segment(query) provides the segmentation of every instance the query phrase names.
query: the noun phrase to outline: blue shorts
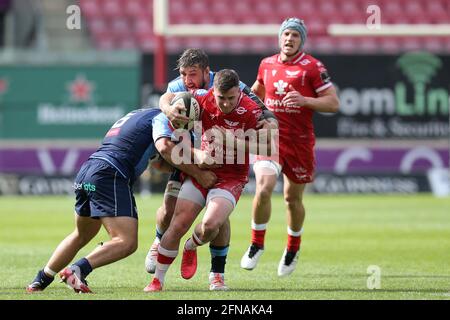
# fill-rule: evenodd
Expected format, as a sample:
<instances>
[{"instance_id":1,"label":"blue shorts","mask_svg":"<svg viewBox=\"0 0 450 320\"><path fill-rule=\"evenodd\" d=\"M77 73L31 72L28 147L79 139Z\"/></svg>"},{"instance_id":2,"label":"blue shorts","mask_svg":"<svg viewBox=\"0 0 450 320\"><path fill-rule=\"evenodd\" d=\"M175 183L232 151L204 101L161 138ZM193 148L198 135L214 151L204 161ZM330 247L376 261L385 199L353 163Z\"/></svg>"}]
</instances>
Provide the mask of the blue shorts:
<instances>
[{"instance_id":1,"label":"blue shorts","mask_svg":"<svg viewBox=\"0 0 450 320\"><path fill-rule=\"evenodd\" d=\"M105 161L98 159L88 159L82 166L75 179L74 186L76 196L75 211L79 216L95 218L123 216L138 218L135 199L132 190L129 179L125 179L117 170Z\"/></svg>"}]
</instances>

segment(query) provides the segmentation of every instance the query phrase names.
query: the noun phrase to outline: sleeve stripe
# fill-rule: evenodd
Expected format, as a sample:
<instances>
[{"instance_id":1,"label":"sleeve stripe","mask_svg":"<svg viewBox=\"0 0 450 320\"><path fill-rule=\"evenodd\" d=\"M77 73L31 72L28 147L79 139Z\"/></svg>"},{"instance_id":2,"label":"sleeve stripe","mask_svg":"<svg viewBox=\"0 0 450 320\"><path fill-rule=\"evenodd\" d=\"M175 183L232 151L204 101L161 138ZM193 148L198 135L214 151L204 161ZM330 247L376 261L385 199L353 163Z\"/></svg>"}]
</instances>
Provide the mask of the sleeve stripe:
<instances>
[{"instance_id":1,"label":"sleeve stripe","mask_svg":"<svg viewBox=\"0 0 450 320\"><path fill-rule=\"evenodd\" d=\"M316 89L315 90L316 93L318 93L332 86L332 85L331 81L330 83L328 83Z\"/></svg>"}]
</instances>

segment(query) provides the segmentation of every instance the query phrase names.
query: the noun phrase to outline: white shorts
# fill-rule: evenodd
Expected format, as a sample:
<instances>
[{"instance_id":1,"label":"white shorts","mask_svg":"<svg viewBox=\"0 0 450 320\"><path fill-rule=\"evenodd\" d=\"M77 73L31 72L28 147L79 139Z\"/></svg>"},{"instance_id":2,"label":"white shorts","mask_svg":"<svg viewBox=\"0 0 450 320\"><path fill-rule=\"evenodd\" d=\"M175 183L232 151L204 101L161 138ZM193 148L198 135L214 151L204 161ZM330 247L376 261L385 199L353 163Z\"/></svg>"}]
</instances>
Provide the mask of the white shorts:
<instances>
[{"instance_id":1,"label":"white shorts","mask_svg":"<svg viewBox=\"0 0 450 320\"><path fill-rule=\"evenodd\" d=\"M254 162L253 169L256 173L256 171L260 171L262 174L269 175L275 174L278 178L282 170L282 168L280 164L272 160L258 160Z\"/></svg>"},{"instance_id":2,"label":"white shorts","mask_svg":"<svg viewBox=\"0 0 450 320\"><path fill-rule=\"evenodd\" d=\"M164 197L169 196L178 197L181 187L181 182L177 181L169 180L166 186Z\"/></svg>"},{"instance_id":3,"label":"white shorts","mask_svg":"<svg viewBox=\"0 0 450 320\"><path fill-rule=\"evenodd\" d=\"M204 194L195 186L190 178L186 179L181 187L178 197L180 199L185 199L193 202L198 204L204 208L209 202L211 200L218 197L223 198L229 200L232 205L234 210L236 204L236 200L234 196L229 191L219 188L209 189L205 198Z\"/></svg>"}]
</instances>

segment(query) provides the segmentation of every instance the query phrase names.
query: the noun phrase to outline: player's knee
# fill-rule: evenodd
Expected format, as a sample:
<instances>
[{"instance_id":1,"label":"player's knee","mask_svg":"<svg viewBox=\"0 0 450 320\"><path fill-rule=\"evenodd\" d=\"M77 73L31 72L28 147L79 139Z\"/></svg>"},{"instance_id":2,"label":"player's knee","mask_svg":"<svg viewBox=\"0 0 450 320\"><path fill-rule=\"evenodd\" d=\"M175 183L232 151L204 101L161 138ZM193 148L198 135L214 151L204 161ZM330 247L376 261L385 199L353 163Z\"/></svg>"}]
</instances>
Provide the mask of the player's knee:
<instances>
[{"instance_id":1,"label":"player's knee","mask_svg":"<svg viewBox=\"0 0 450 320\"><path fill-rule=\"evenodd\" d=\"M285 195L284 200L285 200L285 204L290 208L294 208L292 209L298 208L302 206L302 202L300 197L296 196L289 195Z\"/></svg>"},{"instance_id":2,"label":"player's knee","mask_svg":"<svg viewBox=\"0 0 450 320\"><path fill-rule=\"evenodd\" d=\"M124 255L127 256L132 254L136 251L138 246L137 244L137 240L129 240L124 243L123 252L124 250Z\"/></svg>"},{"instance_id":3,"label":"player's knee","mask_svg":"<svg viewBox=\"0 0 450 320\"><path fill-rule=\"evenodd\" d=\"M219 226L218 222L210 220L207 220L202 222L202 228L201 228L203 232L205 237L209 238L215 235L219 232L220 224Z\"/></svg>"},{"instance_id":4,"label":"player's knee","mask_svg":"<svg viewBox=\"0 0 450 320\"><path fill-rule=\"evenodd\" d=\"M172 231L171 233L175 234L184 235L189 229L191 225L192 224L184 221L177 221L172 223L171 223L169 228L173 230L170 231Z\"/></svg>"},{"instance_id":5,"label":"player's knee","mask_svg":"<svg viewBox=\"0 0 450 320\"><path fill-rule=\"evenodd\" d=\"M262 201L268 201L271 199L272 193L272 188L265 186L260 188L259 188L256 194L257 197Z\"/></svg>"},{"instance_id":6,"label":"player's knee","mask_svg":"<svg viewBox=\"0 0 450 320\"><path fill-rule=\"evenodd\" d=\"M120 244L119 247L120 255L123 257L129 256L130 255L136 251L138 246L137 239L127 238L119 238L115 240Z\"/></svg>"},{"instance_id":7,"label":"player's knee","mask_svg":"<svg viewBox=\"0 0 450 320\"><path fill-rule=\"evenodd\" d=\"M84 247L92 238L92 236L86 234L78 231L77 230L72 233L72 238L74 241L78 246L80 248Z\"/></svg>"}]
</instances>

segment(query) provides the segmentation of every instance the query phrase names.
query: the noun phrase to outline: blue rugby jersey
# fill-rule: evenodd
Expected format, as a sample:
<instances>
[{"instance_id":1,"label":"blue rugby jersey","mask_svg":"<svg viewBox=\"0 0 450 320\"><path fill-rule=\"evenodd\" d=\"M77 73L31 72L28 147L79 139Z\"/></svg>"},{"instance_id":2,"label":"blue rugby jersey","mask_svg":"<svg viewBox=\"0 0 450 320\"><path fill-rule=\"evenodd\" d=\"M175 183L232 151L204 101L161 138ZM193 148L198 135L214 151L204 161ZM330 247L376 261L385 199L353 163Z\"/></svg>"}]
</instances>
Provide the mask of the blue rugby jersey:
<instances>
[{"instance_id":1,"label":"blue rugby jersey","mask_svg":"<svg viewBox=\"0 0 450 320\"><path fill-rule=\"evenodd\" d=\"M240 80L239 86L240 90L258 104L263 111L266 112L268 111L266 107L262 101L257 95L252 92L250 88L244 83ZM183 81L180 76L168 83L167 92L174 93L188 91ZM209 71L210 81L207 88L198 88L208 90L213 87L214 81L215 72ZM275 118L273 114L269 114L262 118Z\"/></svg>"},{"instance_id":2,"label":"blue rugby jersey","mask_svg":"<svg viewBox=\"0 0 450 320\"><path fill-rule=\"evenodd\" d=\"M179 92L183 92L188 91L183 81L180 76L168 83L167 92L174 93ZM208 90L213 87L215 72L209 71L210 80L209 84L207 88L198 88ZM247 85L241 81L239 86L241 90L242 92L246 86L247 88Z\"/></svg>"},{"instance_id":3,"label":"blue rugby jersey","mask_svg":"<svg viewBox=\"0 0 450 320\"><path fill-rule=\"evenodd\" d=\"M161 109L138 109L129 113L117 121L106 134L101 145L97 151L90 156L90 158L102 159L117 169L122 176L128 179L132 182L144 172L147 167L150 160L160 156L159 155L154 145L153 136L153 120L157 115L161 113Z\"/></svg>"}]
</instances>

